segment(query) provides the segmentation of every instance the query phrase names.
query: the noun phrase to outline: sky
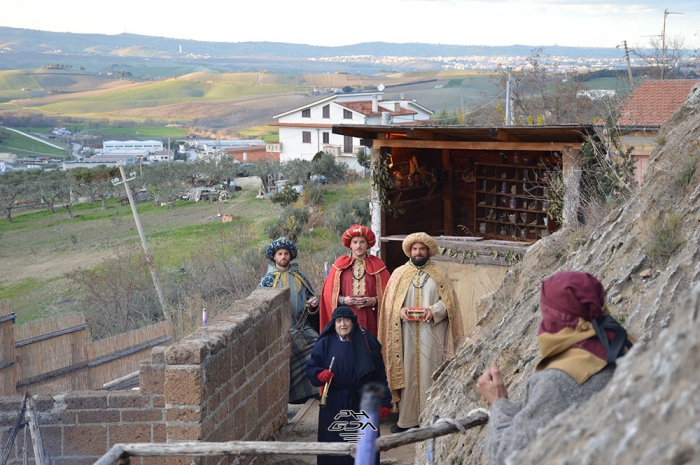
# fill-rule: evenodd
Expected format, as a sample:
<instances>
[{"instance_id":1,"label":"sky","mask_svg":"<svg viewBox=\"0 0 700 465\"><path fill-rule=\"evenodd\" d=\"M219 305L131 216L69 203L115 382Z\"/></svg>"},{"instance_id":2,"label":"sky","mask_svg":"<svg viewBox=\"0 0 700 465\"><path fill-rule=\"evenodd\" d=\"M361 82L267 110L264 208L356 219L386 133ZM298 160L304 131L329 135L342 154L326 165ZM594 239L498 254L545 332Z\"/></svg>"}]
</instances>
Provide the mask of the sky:
<instances>
[{"instance_id":1,"label":"sky","mask_svg":"<svg viewBox=\"0 0 700 465\"><path fill-rule=\"evenodd\" d=\"M335 46L377 41L400 43L416 42L459 45L503 45L615 47L626 40L630 47L643 47L654 36L662 35L665 17L667 38L683 38L686 48L700 48L700 0L663 3L650 0L628 1L582 0L532 0L520 1L498 0L299 0L269 0L258 3L250 0L202 0L196 1L170 0L121 0L113 2L85 0L0 0L0 26L61 32L115 34L126 33L183 39L223 42L263 41ZM672 14L664 15L665 8Z\"/></svg>"}]
</instances>

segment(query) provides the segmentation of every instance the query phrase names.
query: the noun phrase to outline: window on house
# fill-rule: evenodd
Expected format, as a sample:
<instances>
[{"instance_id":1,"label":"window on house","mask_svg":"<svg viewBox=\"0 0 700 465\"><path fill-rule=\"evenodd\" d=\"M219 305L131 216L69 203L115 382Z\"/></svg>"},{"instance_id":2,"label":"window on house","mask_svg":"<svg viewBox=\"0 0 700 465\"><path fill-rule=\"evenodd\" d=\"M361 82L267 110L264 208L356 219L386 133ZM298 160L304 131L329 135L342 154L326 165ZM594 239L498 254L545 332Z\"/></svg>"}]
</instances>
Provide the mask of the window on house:
<instances>
[{"instance_id":1,"label":"window on house","mask_svg":"<svg viewBox=\"0 0 700 465\"><path fill-rule=\"evenodd\" d=\"M322 142L325 144L329 144L329 142L330 136L328 132L323 132L322 135Z\"/></svg>"},{"instance_id":2,"label":"window on house","mask_svg":"<svg viewBox=\"0 0 700 465\"><path fill-rule=\"evenodd\" d=\"M310 113L310 109L305 109L303 110L302 111L302 117L309 118L311 117Z\"/></svg>"},{"instance_id":3,"label":"window on house","mask_svg":"<svg viewBox=\"0 0 700 465\"><path fill-rule=\"evenodd\" d=\"M309 131L303 131L302 134L302 143L311 143L311 132Z\"/></svg>"},{"instance_id":4,"label":"window on house","mask_svg":"<svg viewBox=\"0 0 700 465\"><path fill-rule=\"evenodd\" d=\"M352 119L352 113L350 110L344 109L343 112L343 118L346 119Z\"/></svg>"},{"instance_id":5,"label":"window on house","mask_svg":"<svg viewBox=\"0 0 700 465\"><path fill-rule=\"evenodd\" d=\"M322 112L323 118L330 118L330 105L324 105L326 106L322 107Z\"/></svg>"},{"instance_id":6,"label":"window on house","mask_svg":"<svg viewBox=\"0 0 700 465\"><path fill-rule=\"evenodd\" d=\"M344 136L343 153L353 153L353 137L351 136Z\"/></svg>"}]
</instances>

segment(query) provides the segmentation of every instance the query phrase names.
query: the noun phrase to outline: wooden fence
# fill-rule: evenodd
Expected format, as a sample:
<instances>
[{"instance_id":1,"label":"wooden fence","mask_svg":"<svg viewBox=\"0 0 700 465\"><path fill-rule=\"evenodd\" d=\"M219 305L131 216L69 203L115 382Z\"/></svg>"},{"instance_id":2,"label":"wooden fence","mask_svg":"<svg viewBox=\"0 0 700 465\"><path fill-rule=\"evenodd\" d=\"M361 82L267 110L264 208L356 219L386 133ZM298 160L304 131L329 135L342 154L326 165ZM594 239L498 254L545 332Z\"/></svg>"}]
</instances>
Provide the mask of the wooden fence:
<instances>
[{"instance_id":1,"label":"wooden fence","mask_svg":"<svg viewBox=\"0 0 700 465\"><path fill-rule=\"evenodd\" d=\"M157 345L169 345L172 340L172 327L167 321L109 338L89 343L87 339L87 328L83 313L70 313L14 326L14 314L9 313L9 306L5 301L0 307L0 346L2 350L0 357L0 395L16 395L29 390L34 394L99 389L106 383L138 370L140 360L149 356L151 348Z\"/></svg>"},{"instance_id":2,"label":"wooden fence","mask_svg":"<svg viewBox=\"0 0 700 465\"><path fill-rule=\"evenodd\" d=\"M0 303L0 394L15 392L16 377L14 363L15 365L15 352L13 330L14 322L16 315L10 311L9 301L5 300Z\"/></svg>"}]
</instances>

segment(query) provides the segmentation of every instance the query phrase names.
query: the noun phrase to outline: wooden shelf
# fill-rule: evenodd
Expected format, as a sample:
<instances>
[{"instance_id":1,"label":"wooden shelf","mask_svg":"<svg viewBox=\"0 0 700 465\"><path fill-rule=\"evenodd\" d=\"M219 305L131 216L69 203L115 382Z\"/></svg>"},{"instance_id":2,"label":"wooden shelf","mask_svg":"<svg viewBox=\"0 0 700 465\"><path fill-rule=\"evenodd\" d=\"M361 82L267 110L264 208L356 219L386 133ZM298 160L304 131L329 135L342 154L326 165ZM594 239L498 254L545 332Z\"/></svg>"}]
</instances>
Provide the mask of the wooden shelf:
<instances>
[{"instance_id":1,"label":"wooden shelf","mask_svg":"<svg viewBox=\"0 0 700 465\"><path fill-rule=\"evenodd\" d=\"M548 218L548 181L546 168L540 166L491 163L475 163L475 195L474 228L476 233L485 237L507 239L516 239L522 241L533 242L550 233L551 223Z\"/></svg>"}]
</instances>

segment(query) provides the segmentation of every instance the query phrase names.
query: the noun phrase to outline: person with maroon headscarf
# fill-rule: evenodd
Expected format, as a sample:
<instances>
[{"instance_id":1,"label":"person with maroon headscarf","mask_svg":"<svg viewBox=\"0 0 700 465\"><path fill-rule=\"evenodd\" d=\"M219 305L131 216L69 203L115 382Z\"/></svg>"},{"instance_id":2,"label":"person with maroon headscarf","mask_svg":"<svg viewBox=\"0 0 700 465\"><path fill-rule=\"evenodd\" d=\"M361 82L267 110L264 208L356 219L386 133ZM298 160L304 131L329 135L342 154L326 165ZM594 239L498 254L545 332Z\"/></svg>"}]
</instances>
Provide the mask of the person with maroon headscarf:
<instances>
[{"instance_id":1,"label":"person with maroon headscarf","mask_svg":"<svg viewBox=\"0 0 700 465\"><path fill-rule=\"evenodd\" d=\"M367 251L376 244L376 237L373 231L368 227L355 224L344 232L341 239L344 246L350 250L350 254L341 256L333 264L323 285L320 306L320 327L324 328L331 319L333 310L340 306L349 306L357 317L358 323L376 337L378 332L378 306L382 299L383 293L390 276L385 264L380 258L370 255Z\"/></svg>"},{"instance_id":2,"label":"person with maroon headscarf","mask_svg":"<svg viewBox=\"0 0 700 465\"><path fill-rule=\"evenodd\" d=\"M492 364L477 381L477 388L481 394L491 405L486 437L486 454L490 465L504 463L509 456L527 446L536 436L538 431L545 426L556 416L571 406L583 402L605 387L612 376L615 366L615 360L631 348L634 340L616 320L608 314L605 302L605 291L600 281L588 273L576 271L565 271L554 274L542 284L540 299L542 318L538 332L538 341L542 358L536 368L536 372L528 379L525 390L525 398L519 402L509 401L506 387L496 364Z\"/></svg>"}]
</instances>

